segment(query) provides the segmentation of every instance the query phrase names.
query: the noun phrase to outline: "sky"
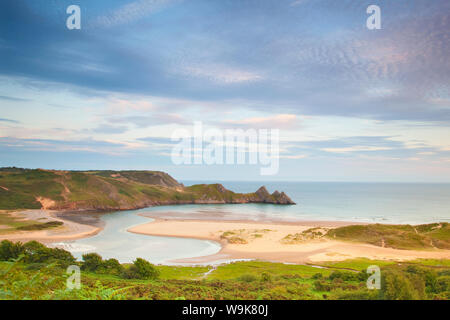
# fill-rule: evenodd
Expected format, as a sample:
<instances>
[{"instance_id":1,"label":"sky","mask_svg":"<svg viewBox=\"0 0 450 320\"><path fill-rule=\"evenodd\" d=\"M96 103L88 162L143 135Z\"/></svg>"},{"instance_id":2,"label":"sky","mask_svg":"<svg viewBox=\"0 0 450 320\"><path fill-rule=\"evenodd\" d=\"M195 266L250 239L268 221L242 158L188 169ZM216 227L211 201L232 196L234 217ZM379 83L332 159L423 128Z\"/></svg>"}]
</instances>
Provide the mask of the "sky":
<instances>
[{"instance_id":1,"label":"sky","mask_svg":"<svg viewBox=\"0 0 450 320\"><path fill-rule=\"evenodd\" d=\"M1 0L0 8L0 166L55 169L133 169L166 171L179 180L221 180L450 182L450 16L450 2L446 0L152 0L104 1L49 0ZM204 164L176 165L170 155L175 143L171 137L180 127L191 131L194 121L201 121L205 128L225 129L280 129L279 171L273 176L260 176L260 165L208 165ZM68 5L79 5L81 9L81 30L69 30L66 26ZM381 30L368 30L366 8L373 4L381 7Z\"/></svg>"}]
</instances>

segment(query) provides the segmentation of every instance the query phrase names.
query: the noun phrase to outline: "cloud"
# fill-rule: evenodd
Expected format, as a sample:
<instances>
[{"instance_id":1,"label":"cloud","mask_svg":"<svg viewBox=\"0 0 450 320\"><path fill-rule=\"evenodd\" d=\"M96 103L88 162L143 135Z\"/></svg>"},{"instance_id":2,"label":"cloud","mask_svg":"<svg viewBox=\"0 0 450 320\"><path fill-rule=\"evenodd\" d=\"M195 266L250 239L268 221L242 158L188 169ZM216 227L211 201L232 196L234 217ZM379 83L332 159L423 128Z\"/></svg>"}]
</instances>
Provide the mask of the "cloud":
<instances>
[{"instance_id":1,"label":"cloud","mask_svg":"<svg viewBox=\"0 0 450 320\"><path fill-rule=\"evenodd\" d=\"M295 6L299 6L307 2L309 0L296 0L292 2L291 1L290 6L295 7Z\"/></svg>"},{"instance_id":2,"label":"cloud","mask_svg":"<svg viewBox=\"0 0 450 320\"><path fill-rule=\"evenodd\" d=\"M2 33L0 59L9 63L0 65L0 74L13 79L20 76L26 83L59 84L58 90L74 90L91 96L128 94L207 102L210 110L220 110L224 106L217 102L240 99L252 110L271 113L277 108L277 113L304 115L332 115L387 120L425 121L446 124L450 123L449 95L450 71L448 34L450 2L443 0L430 1L418 0L413 7L407 2L393 1L385 4L383 11L383 30L375 33L364 28L365 1L339 0L308 1L296 8L269 1L260 1L256 7L253 2L210 1L206 2L184 2L158 15L149 15L170 3L166 1L133 1L121 6L115 3L97 4L91 1L83 1L86 23L101 21L104 26L121 26L121 28L88 28L73 32L67 31L58 16L60 8L46 4L42 8L22 0L5 0L0 2L0 26Z\"/></svg>"},{"instance_id":3,"label":"cloud","mask_svg":"<svg viewBox=\"0 0 450 320\"><path fill-rule=\"evenodd\" d=\"M322 148L321 150L328 152L335 153L344 153L351 152L370 151L376 151L389 150L393 149L389 147L385 147L365 146L352 146L354 147L334 148Z\"/></svg>"},{"instance_id":4,"label":"cloud","mask_svg":"<svg viewBox=\"0 0 450 320\"><path fill-rule=\"evenodd\" d=\"M218 124L230 126L234 126L252 128L276 128L289 129L298 128L299 122L298 117L294 114L278 114L273 116L261 117L256 117L248 118L240 120L225 120Z\"/></svg>"},{"instance_id":5,"label":"cloud","mask_svg":"<svg viewBox=\"0 0 450 320\"><path fill-rule=\"evenodd\" d=\"M76 140L29 139L21 139L9 137L0 137L0 147L9 149L11 152L16 151L33 151L66 152L80 152L99 153L113 155L117 155L124 154L127 150L123 148L128 146L126 142L117 142L96 140L92 139Z\"/></svg>"},{"instance_id":6,"label":"cloud","mask_svg":"<svg viewBox=\"0 0 450 320\"><path fill-rule=\"evenodd\" d=\"M17 124L20 123L19 121L10 119L0 118L0 122L5 122Z\"/></svg>"},{"instance_id":7,"label":"cloud","mask_svg":"<svg viewBox=\"0 0 450 320\"><path fill-rule=\"evenodd\" d=\"M1 95L0 96L0 100L12 101L19 102L26 102L31 100L28 99L20 98L7 96Z\"/></svg>"},{"instance_id":8,"label":"cloud","mask_svg":"<svg viewBox=\"0 0 450 320\"><path fill-rule=\"evenodd\" d=\"M95 22L93 23L93 27L112 27L116 26L130 23L143 18L165 7L175 1L171 0L138 0L124 5L119 8L112 11L105 15L100 16L96 18Z\"/></svg>"},{"instance_id":9,"label":"cloud","mask_svg":"<svg viewBox=\"0 0 450 320\"><path fill-rule=\"evenodd\" d=\"M200 64L196 65L191 65L178 68L176 72L180 73L188 77L196 77L201 78L222 84L227 84L246 83L251 82L260 81L264 78L259 74L254 72L236 68L224 65L210 64L205 65Z\"/></svg>"},{"instance_id":10,"label":"cloud","mask_svg":"<svg viewBox=\"0 0 450 320\"><path fill-rule=\"evenodd\" d=\"M103 125L101 125L93 129L89 130L86 131L89 132L96 133L109 134L120 134L125 132L128 131L128 127L126 126L113 126L105 124Z\"/></svg>"},{"instance_id":11,"label":"cloud","mask_svg":"<svg viewBox=\"0 0 450 320\"><path fill-rule=\"evenodd\" d=\"M157 125L177 124L182 125L192 125L192 119L189 119L178 114L164 113L156 113L149 116L122 116L110 117L106 119L109 123L118 124L132 124L140 128L144 128Z\"/></svg>"}]
</instances>

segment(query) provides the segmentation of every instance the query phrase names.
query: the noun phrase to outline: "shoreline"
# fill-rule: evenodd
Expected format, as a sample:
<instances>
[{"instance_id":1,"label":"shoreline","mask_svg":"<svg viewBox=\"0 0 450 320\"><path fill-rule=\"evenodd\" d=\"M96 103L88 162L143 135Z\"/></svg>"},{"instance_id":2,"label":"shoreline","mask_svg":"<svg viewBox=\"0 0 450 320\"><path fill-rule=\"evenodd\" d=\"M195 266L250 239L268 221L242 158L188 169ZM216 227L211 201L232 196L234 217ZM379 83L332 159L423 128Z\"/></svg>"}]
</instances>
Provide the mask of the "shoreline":
<instances>
[{"instance_id":1,"label":"shoreline","mask_svg":"<svg viewBox=\"0 0 450 320\"><path fill-rule=\"evenodd\" d=\"M228 221L184 219L168 219L152 217L153 221L127 229L128 232L145 235L196 239L214 241L220 244L221 250L217 253L212 255L173 260L168 262L189 264L202 263L211 263L220 260L260 260L274 262L301 264L308 264L327 261L340 261L357 258L366 258L374 260L391 260L402 261L420 259L450 259L450 250L403 250L376 246L363 243L338 241L330 239L313 239L291 244L283 243L282 239L289 234L299 233L313 227L320 228L333 228L354 223L313 221L276 223L260 222L240 220ZM227 232L233 232L241 235L247 243L231 243L222 235ZM253 237L252 234L258 234L258 237ZM271 230L264 233L262 230Z\"/></svg>"},{"instance_id":2,"label":"shoreline","mask_svg":"<svg viewBox=\"0 0 450 320\"><path fill-rule=\"evenodd\" d=\"M68 212L61 211L40 209L32 209L26 210L8 212L8 214L12 215L21 220L26 220L36 222L48 222L55 221L62 222L64 225L54 228L32 231L16 231L9 233L0 234L0 241L3 240L18 241L25 242L34 240L39 241L45 244L56 242L81 239L90 237L95 235L102 231L103 227L101 224L96 225L92 223L80 223L63 216Z\"/></svg>"},{"instance_id":3,"label":"shoreline","mask_svg":"<svg viewBox=\"0 0 450 320\"><path fill-rule=\"evenodd\" d=\"M220 251L215 254L167 261L168 263L187 264L193 265L198 264L216 263L220 261L251 260L299 264L313 264L317 262L332 261L339 261L356 258L366 258L376 260L391 260L400 261L420 259L450 259L450 250L404 250L381 247L363 243L338 241L330 239L309 239L294 243L284 243L282 239L291 234L299 233L312 228L317 228L325 230L348 225L364 225L369 223L334 221L291 221L275 219L267 219L260 221L240 219L200 219L196 216L187 216L181 219L165 216L165 213L142 212L136 214L154 220L139 225L128 227L127 232L144 235L194 239L212 241L220 245ZM28 241L35 240L46 244L87 238L95 235L103 230L104 224L99 218L102 212L97 212L98 216L93 213L86 215L71 211L58 211L38 209L12 212L8 213L21 218L39 222L60 221L65 225L52 229L33 231L19 231L0 235L0 240L7 239L13 241ZM230 243L230 237L223 237L228 231L243 239L247 243Z\"/></svg>"}]
</instances>

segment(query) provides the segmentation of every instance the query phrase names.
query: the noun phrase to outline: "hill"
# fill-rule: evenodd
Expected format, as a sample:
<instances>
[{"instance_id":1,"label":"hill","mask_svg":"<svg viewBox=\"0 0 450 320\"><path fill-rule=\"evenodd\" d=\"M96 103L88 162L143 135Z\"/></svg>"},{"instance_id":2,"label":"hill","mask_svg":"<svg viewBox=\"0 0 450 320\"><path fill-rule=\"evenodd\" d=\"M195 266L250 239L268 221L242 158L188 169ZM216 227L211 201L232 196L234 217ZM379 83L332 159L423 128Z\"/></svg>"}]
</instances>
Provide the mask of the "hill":
<instances>
[{"instance_id":1,"label":"hill","mask_svg":"<svg viewBox=\"0 0 450 320\"><path fill-rule=\"evenodd\" d=\"M67 171L36 169L24 169L12 167L8 168L0 168L0 210L32 209L77 210L121 210L134 209L157 205L174 204L187 204L194 203L198 204L219 203L256 203L295 204L285 193L276 191L270 195L264 186L253 193L241 194L227 189L220 184L202 184L186 187L166 173L158 171L113 171L109 170L87 171Z\"/></svg>"},{"instance_id":2,"label":"hill","mask_svg":"<svg viewBox=\"0 0 450 320\"><path fill-rule=\"evenodd\" d=\"M345 226L328 231L327 236L332 239L350 241L363 242L378 246L399 249L450 249L450 223L438 223L426 224L413 226L409 225L387 225L379 224L359 225Z\"/></svg>"}]
</instances>

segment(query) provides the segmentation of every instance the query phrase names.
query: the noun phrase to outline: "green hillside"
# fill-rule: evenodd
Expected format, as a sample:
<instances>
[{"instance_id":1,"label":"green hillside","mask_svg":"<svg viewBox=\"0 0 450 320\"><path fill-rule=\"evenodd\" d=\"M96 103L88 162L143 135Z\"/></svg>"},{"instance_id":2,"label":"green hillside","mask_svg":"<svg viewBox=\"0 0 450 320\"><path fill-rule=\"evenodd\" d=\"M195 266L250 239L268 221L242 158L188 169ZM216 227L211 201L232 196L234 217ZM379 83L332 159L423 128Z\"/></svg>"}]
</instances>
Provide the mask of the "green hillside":
<instances>
[{"instance_id":1,"label":"green hillside","mask_svg":"<svg viewBox=\"0 0 450 320\"><path fill-rule=\"evenodd\" d=\"M285 194L276 192L269 197L258 193L238 194L226 189L220 184L208 185L204 184L185 187L166 173L157 171L65 171L36 169L0 168L0 210L31 209L37 209L41 208L63 210L113 210L141 208L153 205L199 203L231 203L264 202L287 204L293 203Z\"/></svg>"},{"instance_id":2,"label":"green hillside","mask_svg":"<svg viewBox=\"0 0 450 320\"><path fill-rule=\"evenodd\" d=\"M358 225L346 226L329 230L327 236L333 239L340 240L362 242L372 244L377 246L394 248L399 249L431 249L435 248L442 249L450 249L450 223L434 223L414 226L408 225L386 225L380 224Z\"/></svg>"}]
</instances>

